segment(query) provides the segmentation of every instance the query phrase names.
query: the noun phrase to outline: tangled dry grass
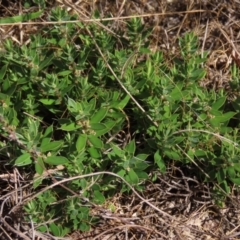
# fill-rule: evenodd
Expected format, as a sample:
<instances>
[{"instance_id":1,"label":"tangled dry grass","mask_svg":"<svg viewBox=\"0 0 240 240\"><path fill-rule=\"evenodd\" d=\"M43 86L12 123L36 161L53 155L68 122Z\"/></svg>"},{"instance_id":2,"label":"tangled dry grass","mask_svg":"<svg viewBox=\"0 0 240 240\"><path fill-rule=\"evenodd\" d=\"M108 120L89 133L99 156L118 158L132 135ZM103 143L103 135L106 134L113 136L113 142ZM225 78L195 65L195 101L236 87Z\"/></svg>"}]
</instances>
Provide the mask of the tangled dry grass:
<instances>
[{"instance_id":1,"label":"tangled dry grass","mask_svg":"<svg viewBox=\"0 0 240 240\"><path fill-rule=\"evenodd\" d=\"M240 239L240 214L239 197L236 189L232 188L232 194L222 209L216 206L210 193L213 186L199 182L192 176L186 176L186 171L170 164L165 175L154 173L157 177L155 181L146 183L146 189L141 195L149 202L158 208L159 212L134 194L127 196L118 194L113 199L109 199L105 206L92 209L92 214L101 218L99 224L93 227L91 231L87 233L75 232L64 239L170 239L218 239L227 240ZM178 55L177 39L185 33L193 30L201 41L202 51L206 50L210 52L206 66L208 72L201 85L215 89L228 88L228 84L231 80L230 67L234 62L240 68L240 0L181 0L135 0L131 1L121 0L110 1L106 0L85 1L81 0L58 0L53 3L49 1L48 6L49 10L56 5L67 8L69 12L78 14L83 21L89 21L95 8L99 10L103 19L107 16L111 23L107 26L109 31L117 33L119 29L124 29L126 19L136 16L140 16L143 23L154 28L151 37L151 51L161 49L167 57ZM23 222L20 205L23 198L31 194L31 186L26 176L22 176L17 169L5 169L1 167L0 182L0 200L1 204L0 215L0 239L60 239L47 234L42 234L34 230L31 224ZM24 25L13 25L0 26L0 34L1 40L10 38L18 44L27 44L29 40L29 35L41 28L42 24L33 23ZM26 11L20 2L1 1L0 12L2 17L18 15ZM114 213L109 211L109 203L115 209ZM46 20L43 16L39 21L46 25ZM34 9L28 9L27 11L34 11ZM4 166L3 161L0 166Z\"/></svg>"}]
</instances>

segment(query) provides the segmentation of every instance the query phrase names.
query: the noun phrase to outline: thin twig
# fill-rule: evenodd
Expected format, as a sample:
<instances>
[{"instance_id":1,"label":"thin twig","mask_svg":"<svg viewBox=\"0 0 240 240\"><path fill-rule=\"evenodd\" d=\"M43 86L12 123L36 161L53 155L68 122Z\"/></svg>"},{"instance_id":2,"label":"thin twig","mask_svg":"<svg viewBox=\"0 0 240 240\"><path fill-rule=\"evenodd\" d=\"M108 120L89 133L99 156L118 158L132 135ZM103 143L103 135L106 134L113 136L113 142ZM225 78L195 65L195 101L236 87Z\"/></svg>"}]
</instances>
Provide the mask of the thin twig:
<instances>
[{"instance_id":1,"label":"thin twig","mask_svg":"<svg viewBox=\"0 0 240 240\"><path fill-rule=\"evenodd\" d=\"M22 203L29 201L35 198L40 194L58 185L60 185L64 183L78 179L79 179L96 176L101 175L110 175L118 178L128 186L138 198L139 198L145 203L157 211L161 214L167 217L173 221L177 221L174 217L167 213L163 211L147 200L145 199L139 194L137 192L125 179L118 175L114 173L105 171L101 171L103 172L99 172L82 175L64 179L60 181L53 183L52 185L48 186L41 190L37 193L30 197L23 200Z\"/></svg>"},{"instance_id":2,"label":"thin twig","mask_svg":"<svg viewBox=\"0 0 240 240\"><path fill-rule=\"evenodd\" d=\"M0 23L0 26L5 26L12 25L10 26L23 25L46 25L65 24L71 23L90 22L98 22L109 21L122 20L135 18L139 18L155 16L163 16L181 14L191 13L208 12L205 10L194 10L190 11L173 12L159 13L144 14L127 16L117 17L94 19L83 19L79 20L63 21L56 21L34 22L25 22L7 23ZM207 11L209 12L216 13L215 11Z\"/></svg>"}]
</instances>

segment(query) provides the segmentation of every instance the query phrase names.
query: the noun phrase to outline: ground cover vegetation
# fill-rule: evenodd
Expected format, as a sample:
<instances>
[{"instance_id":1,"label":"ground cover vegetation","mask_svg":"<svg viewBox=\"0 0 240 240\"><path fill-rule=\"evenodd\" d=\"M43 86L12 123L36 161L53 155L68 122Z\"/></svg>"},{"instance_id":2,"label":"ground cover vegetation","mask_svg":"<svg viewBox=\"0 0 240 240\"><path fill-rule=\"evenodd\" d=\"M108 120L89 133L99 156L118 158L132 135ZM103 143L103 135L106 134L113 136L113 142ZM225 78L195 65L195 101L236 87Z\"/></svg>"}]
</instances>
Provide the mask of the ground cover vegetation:
<instances>
[{"instance_id":1,"label":"ground cover vegetation","mask_svg":"<svg viewBox=\"0 0 240 240\"><path fill-rule=\"evenodd\" d=\"M144 204L160 214L159 219L166 218L162 224L168 229L168 235L161 229L151 230L155 235L159 234L164 239L181 239L178 234L190 237L190 233L180 227L180 219L175 219L169 211L163 211L149 200L151 196L143 197L142 193L148 189L149 184L162 182L175 190L171 192L171 196L178 196L180 190L190 195L189 186L206 186L211 207L224 208L229 200L235 204L240 182L239 112L240 108L239 85L239 69L238 52L236 48L232 49L231 60L228 64L229 81L225 82L226 87L216 87L216 83L206 81L214 68L227 63L223 60L209 64L209 59L213 58L212 52L204 48L205 38L199 37L196 31L187 31L176 38L175 51L153 47L155 27L142 22L141 18L133 16L114 27L111 15L104 15L107 20L98 21L103 17L101 8L91 9L91 21L79 20L82 12L76 6L67 2L54 6L44 1L27 1L21 4L26 11L21 14L0 19L0 24L24 22L44 20L42 25L36 24L37 30L30 34L24 45L14 38L8 37L1 42L0 63L0 133L2 193L1 201L2 206L0 220L11 235L24 239L33 239L37 236L47 239L70 236L74 231L87 232L100 224L104 215L107 220L106 210L116 220L117 206L110 201L120 193L127 200L131 193ZM230 223L228 230L208 233L212 238L222 236L235 236ZM22 223L18 230L12 226L15 221L8 217L16 214L20 212ZM169 176L174 176L185 184L167 183ZM7 204L9 197L17 197L15 206ZM131 220L121 219L122 223L133 225ZM6 188L12 184L10 178L14 178L14 189ZM124 0L118 9L126 8ZM141 235L146 239L146 235L150 228ZM98 234L93 239L104 239ZM191 204L189 198L186 205L190 208ZM229 37L222 30L225 40ZM224 69L220 70L223 79ZM25 195L20 198L20 193Z\"/></svg>"}]
</instances>

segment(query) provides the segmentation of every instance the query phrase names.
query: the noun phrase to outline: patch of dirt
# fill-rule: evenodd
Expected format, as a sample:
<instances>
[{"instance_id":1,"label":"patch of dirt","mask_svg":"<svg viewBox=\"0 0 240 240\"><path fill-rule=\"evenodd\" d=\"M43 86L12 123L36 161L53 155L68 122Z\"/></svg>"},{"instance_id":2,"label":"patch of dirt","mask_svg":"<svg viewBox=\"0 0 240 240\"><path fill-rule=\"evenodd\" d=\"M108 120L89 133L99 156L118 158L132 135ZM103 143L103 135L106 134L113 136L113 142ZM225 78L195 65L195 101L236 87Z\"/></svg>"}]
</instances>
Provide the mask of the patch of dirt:
<instances>
[{"instance_id":1,"label":"patch of dirt","mask_svg":"<svg viewBox=\"0 0 240 240\"><path fill-rule=\"evenodd\" d=\"M161 211L157 211L133 194L129 196L125 195L117 195L106 203L106 207L102 206L101 210L95 211L93 210L92 214L101 218L99 225L92 228L90 232L84 234L79 232L75 232L70 236L74 239L162 239L187 239L192 240L199 239L203 240L210 239L229 239L239 239L240 233L236 230L239 226L240 215L239 206L239 196L236 196L226 201L226 205L222 208L217 207L213 201L213 197L210 193L213 186L199 182L194 178L186 177L181 169L172 166L166 174L152 173L157 175L157 179L153 182L147 183L145 189L141 194L146 200L155 206ZM114 205L114 211L110 211L109 206L113 209L111 205ZM175 174L171 174L174 170Z\"/></svg>"}]
</instances>

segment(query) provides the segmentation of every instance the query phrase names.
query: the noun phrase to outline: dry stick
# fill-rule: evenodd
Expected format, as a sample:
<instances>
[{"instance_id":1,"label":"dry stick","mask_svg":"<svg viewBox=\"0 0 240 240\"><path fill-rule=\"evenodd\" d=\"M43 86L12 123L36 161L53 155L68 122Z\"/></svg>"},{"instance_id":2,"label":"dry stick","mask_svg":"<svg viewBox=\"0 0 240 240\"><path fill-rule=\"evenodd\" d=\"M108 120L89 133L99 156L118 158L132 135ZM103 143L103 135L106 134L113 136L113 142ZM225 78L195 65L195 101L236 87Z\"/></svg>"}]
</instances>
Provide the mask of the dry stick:
<instances>
[{"instance_id":1,"label":"dry stick","mask_svg":"<svg viewBox=\"0 0 240 240\"><path fill-rule=\"evenodd\" d=\"M210 179L210 176L203 170L202 169L194 160L194 159L189 156L178 144L176 144L177 148L189 159L193 164L194 162L194 165L198 167L203 174L208 178Z\"/></svg>"},{"instance_id":2,"label":"dry stick","mask_svg":"<svg viewBox=\"0 0 240 240\"><path fill-rule=\"evenodd\" d=\"M204 55L204 50L207 36L208 28L209 20L208 18L206 25L206 30L205 30L203 42L201 52L201 56L203 59ZM203 67L203 64L202 65Z\"/></svg>"},{"instance_id":3,"label":"dry stick","mask_svg":"<svg viewBox=\"0 0 240 240\"><path fill-rule=\"evenodd\" d=\"M11 231L19 236L25 240L32 240L29 238L25 235L19 231L18 231L13 228L5 221L4 217L2 217L3 208L5 203L8 199L11 196L7 196L9 197L5 198L3 202L2 202L0 214L0 222L2 222L5 227Z\"/></svg>"},{"instance_id":4,"label":"dry stick","mask_svg":"<svg viewBox=\"0 0 240 240\"><path fill-rule=\"evenodd\" d=\"M174 221L176 221L176 219L174 217L158 208L156 206L145 199L139 194L137 192L127 181L120 176L114 173L105 171L101 171L103 172L99 172L82 175L64 179L60 181L56 182L49 186L48 186L41 190L37 193L32 196L32 197L24 199L22 202L23 203L31 200L38 196L40 194L56 186L73 180L96 176L104 174L109 175L116 177L120 179L132 190L134 194L138 197L145 203L150 206L161 214L168 217L170 219Z\"/></svg>"},{"instance_id":5,"label":"dry stick","mask_svg":"<svg viewBox=\"0 0 240 240\"><path fill-rule=\"evenodd\" d=\"M25 188L30 187L28 186L32 185L32 182L31 182L27 184L26 185L12 191L7 193L7 194L4 195L0 197L0 200L2 200L6 198L8 196L12 195L16 192L21 191Z\"/></svg>"},{"instance_id":6,"label":"dry stick","mask_svg":"<svg viewBox=\"0 0 240 240\"><path fill-rule=\"evenodd\" d=\"M59 2L66 5L71 8L75 10L76 10L77 13L82 14L85 18L85 19L89 19L87 15L86 15L76 7L74 3L68 2L67 0L63 0L63 2L59 0L56 0ZM108 32L109 32L114 35L118 37L120 37L110 29L108 28L104 25L98 21L94 22L99 26L104 29ZM84 22L84 20L83 18L79 16L79 20Z\"/></svg>"},{"instance_id":7,"label":"dry stick","mask_svg":"<svg viewBox=\"0 0 240 240\"><path fill-rule=\"evenodd\" d=\"M219 28L219 29L227 41L229 42L233 49L238 55L239 57L240 55L240 54L235 46L233 42L233 40L231 40L227 34L218 23L216 23Z\"/></svg>"},{"instance_id":8,"label":"dry stick","mask_svg":"<svg viewBox=\"0 0 240 240\"><path fill-rule=\"evenodd\" d=\"M216 14L216 11L200 10L194 10L190 11L173 12L163 13L158 13L144 14L127 16L117 17L108 18L94 19L83 19L79 20L63 21L55 21L37 22L26 22L8 23L0 23L0 26L5 26L9 25L13 26L20 25L45 25L64 24L70 23L89 22L96 22L107 21L122 20L134 18L138 18L156 16L162 16L178 14L192 13L207 12L211 12Z\"/></svg>"},{"instance_id":9,"label":"dry stick","mask_svg":"<svg viewBox=\"0 0 240 240\"><path fill-rule=\"evenodd\" d=\"M212 135L220 139L221 140L233 145L235 147L239 146L239 144L225 137L220 135L221 134L211 132L206 130L196 129L182 129L184 130L179 130L173 133L173 135L176 134L184 132L199 132L206 133L210 135Z\"/></svg>"},{"instance_id":10,"label":"dry stick","mask_svg":"<svg viewBox=\"0 0 240 240\"><path fill-rule=\"evenodd\" d=\"M0 230L1 228L3 232L10 240L13 240L5 230L0 226Z\"/></svg>"},{"instance_id":11,"label":"dry stick","mask_svg":"<svg viewBox=\"0 0 240 240\"><path fill-rule=\"evenodd\" d=\"M18 231L13 228L6 222L4 218L2 218L0 219L3 223L3 225L14 233L21 237L22 239L27 240L32 240L29 238L25 235L19 231Z\"/></svg>"},{"instance_id":12,"label":"dry stick","mask_svg":"<svg viewBox=\"0 0 240 240\"><path fill-rule=\"evenodd\" d=\"M176 38L175 36L174 41L178 38L179 38L179 35L183 25L188 16L189 11L187 9L187 14L186 14L181 22L177 32L176 34ZM189 7L190 9L193 3L193 1L190 1L190 5Z\"/></svg>"},{"instance_id":13,"label":"dry stick","mask_svg":"<svg viewBox=\"0 0 240 240\"><path fill-rule=\"evenodd\" d=\"M154 232L158 234L166 239L169 239L169 237L168 237L156 230L146 227L139 225L129 225L131 224L127 225L119 226L106 230L98 235L99 236L94 237L93 240L95 240L100 239L98 238L109 232L112 232L113 230L126 227L131 228L138 228L142 230L144 229L145 230Z\"/></svg>"}]
</instances>

